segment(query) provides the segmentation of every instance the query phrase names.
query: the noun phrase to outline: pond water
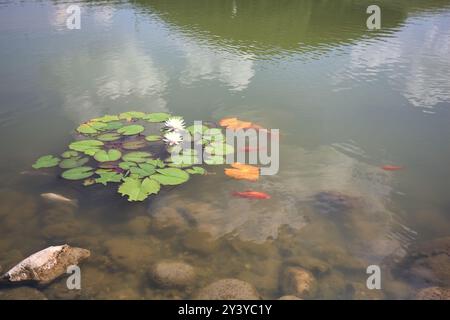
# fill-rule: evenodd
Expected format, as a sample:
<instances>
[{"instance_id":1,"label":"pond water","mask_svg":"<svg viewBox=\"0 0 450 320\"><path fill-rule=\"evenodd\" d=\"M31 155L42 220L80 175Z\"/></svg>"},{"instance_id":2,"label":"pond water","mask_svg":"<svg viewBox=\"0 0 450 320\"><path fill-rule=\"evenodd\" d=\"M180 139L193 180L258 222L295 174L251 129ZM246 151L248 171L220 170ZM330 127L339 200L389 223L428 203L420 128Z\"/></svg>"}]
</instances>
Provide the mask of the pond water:
<instances>
[{"instance_id":1,"label":"pond water","mask_svg":"<svg viewBox=\"0 0 450 320\"><path fill-rule=\"evenodd\" d=\"M91 257L82 264L82 290L69 291L63 278L45 287L0 288L3 296L57 299L164 299L193 298L201 287L222 278L235 278L251 283L264 299L275 299L287 294L283 271L290 267L300 267L314 274L314 289L305 299L388 299L411 298L418 286L414 280L389 275L389 257L407 252L412 244L450 235L450 0L408 0L380 1L382 24L380 31L368 31L366 25L368 1L190 0L95 1L71 2L81 7L81 30L69 30L66 26L67 1L4 1L0 2L0 145L1 149L0 168L0 266L5 271L32 253L51 245L66 243L91 250ZM182 186L167 189L141 203L130 203L113 189L94 186L88 188L30 168L36 158L44 154L60 154L75 137L74 129L83 121L106 114L115 114L130 110L173 113L184 117L188 123L197 120L216 122L225 117L234 116L280 130L280 171L274 176L262 176L258 182L245 182L225 177L222 165L208 168L212 175L196 176ZM156 285L148 278L153 264L166 260L184 261L196 268L197 280L186 288L168 289ZM366 289L366 267L372 264L383 265L382 291ZM251 189L271 194L269 200L250 200L233 197L231 192ZM78 201L76 205L47 201L40 195L50 191ZM402 171L387 171L380 168L386 165L402 166Z\"/></svg>"}]
</instances>

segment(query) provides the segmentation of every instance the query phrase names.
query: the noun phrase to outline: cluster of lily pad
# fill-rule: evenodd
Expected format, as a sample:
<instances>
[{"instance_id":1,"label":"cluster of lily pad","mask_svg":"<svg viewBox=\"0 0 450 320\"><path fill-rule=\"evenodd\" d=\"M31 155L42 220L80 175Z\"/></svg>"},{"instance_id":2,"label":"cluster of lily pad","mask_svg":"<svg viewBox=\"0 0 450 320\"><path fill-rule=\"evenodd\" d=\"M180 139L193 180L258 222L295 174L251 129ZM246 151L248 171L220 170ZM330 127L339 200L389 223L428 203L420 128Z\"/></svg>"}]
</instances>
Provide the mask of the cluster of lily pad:
<instances>
[{"instance_id":1,"label":"cluster of lily pad","mask_svg":"<svg viewBox=\"0 0 450 320\"><path fill-rule=\"evenodd\" d=\"M117 192L123 196L127 196L129 201L142 201L152 194L157 194L164 185L172 186L184 183L194 174L206 175L206 170L195 163L194 159L197 155L197 151L193 149L184 150L174 157L170 155L174 148L179 148L179 140L173 139L174 135L189 134L192 138L197 132L200 127L193 125L184 129L184 122L181 117L174 117L167 113L146 113L134 111L113 115L107 115L92 119L82 124L76 129L79 139L69 144L68 149L59 156L47 155L40 157L32 166L36 169L58 167L65 170L61 172L61 177L68 180L83 180L83 185L88 186L96 184L108 185L112 183L120 184ZM222 139L215 139L219 135L223 135L221 128L212 128L202 125L200 129L202 134L201 143L203 150L207 150L210 156L203 161L207 164L224 164L224 155L235 152L233 147L224 143ZM159 132L147 135L143 133L151 126Z\"/></svg>"}]
</instances>

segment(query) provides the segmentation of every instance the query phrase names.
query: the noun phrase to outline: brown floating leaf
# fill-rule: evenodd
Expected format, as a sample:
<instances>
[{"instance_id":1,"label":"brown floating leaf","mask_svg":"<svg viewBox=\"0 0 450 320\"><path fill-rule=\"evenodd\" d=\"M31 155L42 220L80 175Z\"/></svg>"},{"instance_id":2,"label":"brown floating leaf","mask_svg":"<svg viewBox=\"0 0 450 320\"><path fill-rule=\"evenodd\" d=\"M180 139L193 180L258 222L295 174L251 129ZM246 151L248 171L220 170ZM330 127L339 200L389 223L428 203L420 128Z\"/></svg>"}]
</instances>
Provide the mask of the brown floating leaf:
<instances>
[{"instance_id":1,"label":"brown floating leaf","mask_svg":"<svg viewBox=\"0 0 450 320\"><path fill-rule=\"evenodd\" d=\"M241 179L245 180L254 181L258 180L259 176L259 168L254 166L242 164L243 163L234 163L230 165L234 168L226 168L225 170L225 174L235 179Z\"/></svg>"}]
</instances>

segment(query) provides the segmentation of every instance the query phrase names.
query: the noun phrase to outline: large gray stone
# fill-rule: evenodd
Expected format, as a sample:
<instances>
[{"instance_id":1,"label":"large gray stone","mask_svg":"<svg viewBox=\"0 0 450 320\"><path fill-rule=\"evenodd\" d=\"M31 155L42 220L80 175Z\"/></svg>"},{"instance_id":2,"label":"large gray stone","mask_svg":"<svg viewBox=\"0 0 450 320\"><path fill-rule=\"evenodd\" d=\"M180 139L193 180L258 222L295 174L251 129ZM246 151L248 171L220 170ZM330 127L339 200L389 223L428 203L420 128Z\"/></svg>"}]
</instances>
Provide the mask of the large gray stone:
<instances>
[{"instance_id":1,"label":"large gray stone","mask_svg":"<svg viewBox=\"0 0 450 320\"><path fill-rule=\"evenodd\" d=\"M151 271L151 276L154 281L160 286L165 288L178 287L184 287L190 284L192 284L195 279L195 272L194 268L190 265L186 263L182 262L170 261L161 261L154 266Z\"/></svg>"},{"instance_id":2,"label":"large gray stone","mask_svg":"<svg viewBox=\"0 0 450 320\"><path fill-rule=\"evenodd\" d=\"M259 300L260 296L254 287L250 284L244 281L236 279L223 279L214 282L200 290L196 298L203 300Z\"/></svg>"},{"instance_id":3,"label":"large gray stone","mask_svg":"<svg viewBox=\"0 0 450 320\"><path fill-rule=\"evenodd\" d=\"M416 299L421 300L450 300L450 288L434 287L428 287L430 288L425 288L420 290L416 295Z\"/></svg>"}]
</instances>

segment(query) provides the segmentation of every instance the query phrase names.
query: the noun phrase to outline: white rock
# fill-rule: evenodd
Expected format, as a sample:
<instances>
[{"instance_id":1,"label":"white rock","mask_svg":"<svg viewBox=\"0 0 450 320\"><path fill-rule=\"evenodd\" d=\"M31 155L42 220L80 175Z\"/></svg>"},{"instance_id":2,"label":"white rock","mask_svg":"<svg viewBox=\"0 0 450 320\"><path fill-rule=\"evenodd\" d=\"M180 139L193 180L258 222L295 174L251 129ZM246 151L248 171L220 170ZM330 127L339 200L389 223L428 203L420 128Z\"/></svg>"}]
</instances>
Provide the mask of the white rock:
<instances>
[{"instance_id":1,"label":"white rock","mask_svg":"<svg viewBox=\"0 0 450 320\"><path fill-rule=\"evenodd\" d=\"M11 282L30 281L35 281L41 283L48 283L55 279L66 272L68 266L72 265L76 265L81 261L90 256L90 251L85 249L72 247L66 244L59 246L52 246L35 253L23 260L3 275L3 276L0 278Z\"/></svg>"}]
</instances>

